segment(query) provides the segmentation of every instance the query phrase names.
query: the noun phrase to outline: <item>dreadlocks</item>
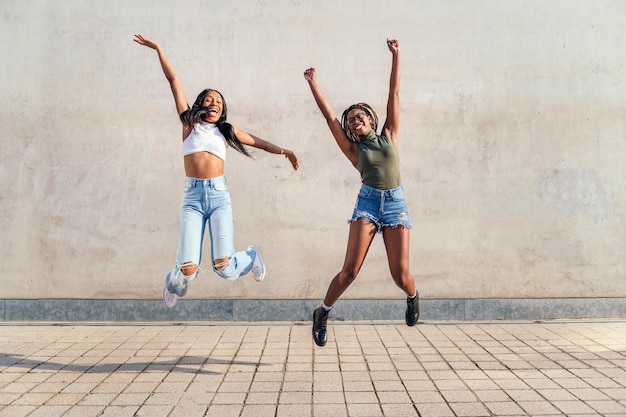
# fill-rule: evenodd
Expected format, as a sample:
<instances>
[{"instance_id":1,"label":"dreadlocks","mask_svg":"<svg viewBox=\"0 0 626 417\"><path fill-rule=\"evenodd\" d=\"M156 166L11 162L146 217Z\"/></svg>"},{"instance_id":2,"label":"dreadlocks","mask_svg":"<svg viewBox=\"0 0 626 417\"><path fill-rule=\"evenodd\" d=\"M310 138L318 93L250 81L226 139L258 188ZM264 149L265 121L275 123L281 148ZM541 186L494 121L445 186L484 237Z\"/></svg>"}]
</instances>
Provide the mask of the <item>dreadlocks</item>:
<instances>
[{"instance_id":1,"label":"dreadlocks","mask_svg":"<svg viewBox=\"0 0 626 417\"><path fill-rule=\"evenodd\" d=\"M361 110L367 115L370 120L372 129L376 132L378 124L378 117L375 111L368 104L364 103L358 103L352 105L345 110L342 115L342 127L346 135L354 142L359 142L358 138L350 131L347 121L348 115L352 110L357 109Z\"/></svg>"}]
</instances>

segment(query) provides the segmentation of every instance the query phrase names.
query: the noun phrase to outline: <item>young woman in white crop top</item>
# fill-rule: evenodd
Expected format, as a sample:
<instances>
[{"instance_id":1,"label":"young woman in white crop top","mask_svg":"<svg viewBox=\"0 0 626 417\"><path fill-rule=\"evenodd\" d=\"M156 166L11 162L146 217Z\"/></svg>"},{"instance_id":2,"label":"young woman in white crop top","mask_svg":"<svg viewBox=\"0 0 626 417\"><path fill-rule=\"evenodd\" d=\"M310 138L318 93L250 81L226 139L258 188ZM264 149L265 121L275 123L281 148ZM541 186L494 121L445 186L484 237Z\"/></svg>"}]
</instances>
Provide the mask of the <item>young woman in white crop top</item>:
<instances>
[{"instance_id":1,"label":"young woman in white crop top","mask_svg":"<svg viewBox=\"0 0 626 417\"><path fill-rule=\"evenodd\" d=\"M188 285L197 275L201 259L205 225L209 227L213 270L224 279L235 280L251 271L259 283L265 277L265 266L256 247L251 246L245 251L235 252L234 247L232 209L224 171L226 150L229 145L245 155L249 156L244 144L270 153L284 155L294 168L298 170L298 160L293 152L261 139L227 122L227 107L224 98L217 90L207 89L200 93L190 109L181 84L159 44L138 34L133 38L136 43L156 50L164 74L170 85L178 114L182 123L183 154L186 179L180 218L179 242L176 262L171 272L167 276L162 298L168 307L174 307L178 298L186 294Z\"/></svg>"}]
</instances>

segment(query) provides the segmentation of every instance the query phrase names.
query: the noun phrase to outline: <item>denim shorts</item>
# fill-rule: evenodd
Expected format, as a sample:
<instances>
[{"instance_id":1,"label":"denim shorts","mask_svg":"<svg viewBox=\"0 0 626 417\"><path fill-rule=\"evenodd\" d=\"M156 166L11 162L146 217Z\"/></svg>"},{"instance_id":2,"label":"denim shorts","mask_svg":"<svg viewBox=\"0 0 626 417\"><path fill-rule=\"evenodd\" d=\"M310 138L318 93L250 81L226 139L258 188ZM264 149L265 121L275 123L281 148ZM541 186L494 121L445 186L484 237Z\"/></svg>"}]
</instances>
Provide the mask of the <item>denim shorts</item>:
<instances>
[{"instance_id":1,"label":"denim shorts","mask_svg":"<svg viewBox=\"0 0 626 417\"><path fill-rule=\"evenodd\" d=\"M375 224L379 233L386 227L399 227L412 228L402 186L388 190L381 190L362 184L355 206L352 217L348 222L351 223L359 219L365 220Z\"/></svg>"}]
</instances>

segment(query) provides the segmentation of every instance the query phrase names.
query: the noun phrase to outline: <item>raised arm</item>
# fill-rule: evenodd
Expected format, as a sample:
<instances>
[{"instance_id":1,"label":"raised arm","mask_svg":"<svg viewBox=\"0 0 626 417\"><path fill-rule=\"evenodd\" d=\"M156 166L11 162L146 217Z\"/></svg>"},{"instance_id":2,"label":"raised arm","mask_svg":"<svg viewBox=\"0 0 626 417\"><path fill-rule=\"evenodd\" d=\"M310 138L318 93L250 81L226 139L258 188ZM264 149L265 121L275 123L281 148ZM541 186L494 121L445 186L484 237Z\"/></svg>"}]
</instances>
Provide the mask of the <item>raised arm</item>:
<instances>
[{"instance_id":1,"label":"raised arm","mask_svg":"<svg viewBox=\"0 0 626 417\"><path fill-rule=\"evenodd\" d=\"M304 77L308 83L315 100L331 131L340 149L353 165L356 164L358 155L357 155L355 143L348 138L342 128L340 121L337 119L322 93L317 83L316 76L316 72L315 68L310 68L304 71Z\"/></svg>"},{"instance_id":2,"label":"raised arm","mask_svg":"<svg viewBox=\"0 0 626 417\"><path fill-rule=\"evenodd\" d=\"M383 133L391 139L393 145L397 147L399 124L399 95L400 73L400 46L398 41L394 39L390 40L388 38L387 43L388 48L392 54L392 65L390 78L388 102L387 103L387 115L385 123L383 127Z\"/></svg>"},{"instance_id":3,"label":"raised arm","mask_svg":"<svg viewBox=\"0 0 626 417\"><path fill-rule=\"evenodd\" d=\"M251 146L265 151L269 153L284 155L290 162L294 170L296 170L300 167L296 156L293 151L276 145L251 134L233 125L233 129L236 136L243 144Z\"/></svg>"},{"instance_id":4,"label":"raised arm","mask_svg":"<svg viewBox=\"0 0 626 417\"><path fill-rule=\"evenodd\" d=\"M146 38L139 34L136 34L134 40L137 43L150 48L156 50L164 74L170 85L171 90L173 94L178 115L188 109L188 102L181 84L177 76L159 44Z\"/></svg>"}]
</instances>

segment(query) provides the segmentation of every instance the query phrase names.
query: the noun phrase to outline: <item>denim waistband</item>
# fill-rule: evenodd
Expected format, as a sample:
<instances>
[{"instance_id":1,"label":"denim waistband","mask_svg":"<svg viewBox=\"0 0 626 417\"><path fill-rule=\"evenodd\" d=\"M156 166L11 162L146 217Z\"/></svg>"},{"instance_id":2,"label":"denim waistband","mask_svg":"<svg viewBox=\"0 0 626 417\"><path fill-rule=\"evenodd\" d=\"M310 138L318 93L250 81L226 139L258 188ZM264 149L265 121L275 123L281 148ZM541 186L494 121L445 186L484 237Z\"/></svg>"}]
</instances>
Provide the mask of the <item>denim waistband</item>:
<instances>
[{"instance_id":1,"label":"denim waistband","mask_svg":"<svg viewBox=\"0 0 626 417\"><path fill-rule=\"evenodd\" d=\"M204 185L213 186L217 184L226 184L226 176L219 176L217 177L209 178L205 179L201 179L190 177L185 177L185 182L187 186L194 187L198 185Z\"/></svg>"},{"instance_id":2,"label":"denim waistband","mask_svg":"<svg viewBox=\"0 0 626 417\"><path fill-rule=\"evenodd\" d=\"M395 188L391 189L384 190L375 188L367 185L362 183L361 190L369 192L374 192L379 194L380 195L390 195L395 191L399 189L402 189L402 185L399 186Z\"/></svg>"}]
</instances>

